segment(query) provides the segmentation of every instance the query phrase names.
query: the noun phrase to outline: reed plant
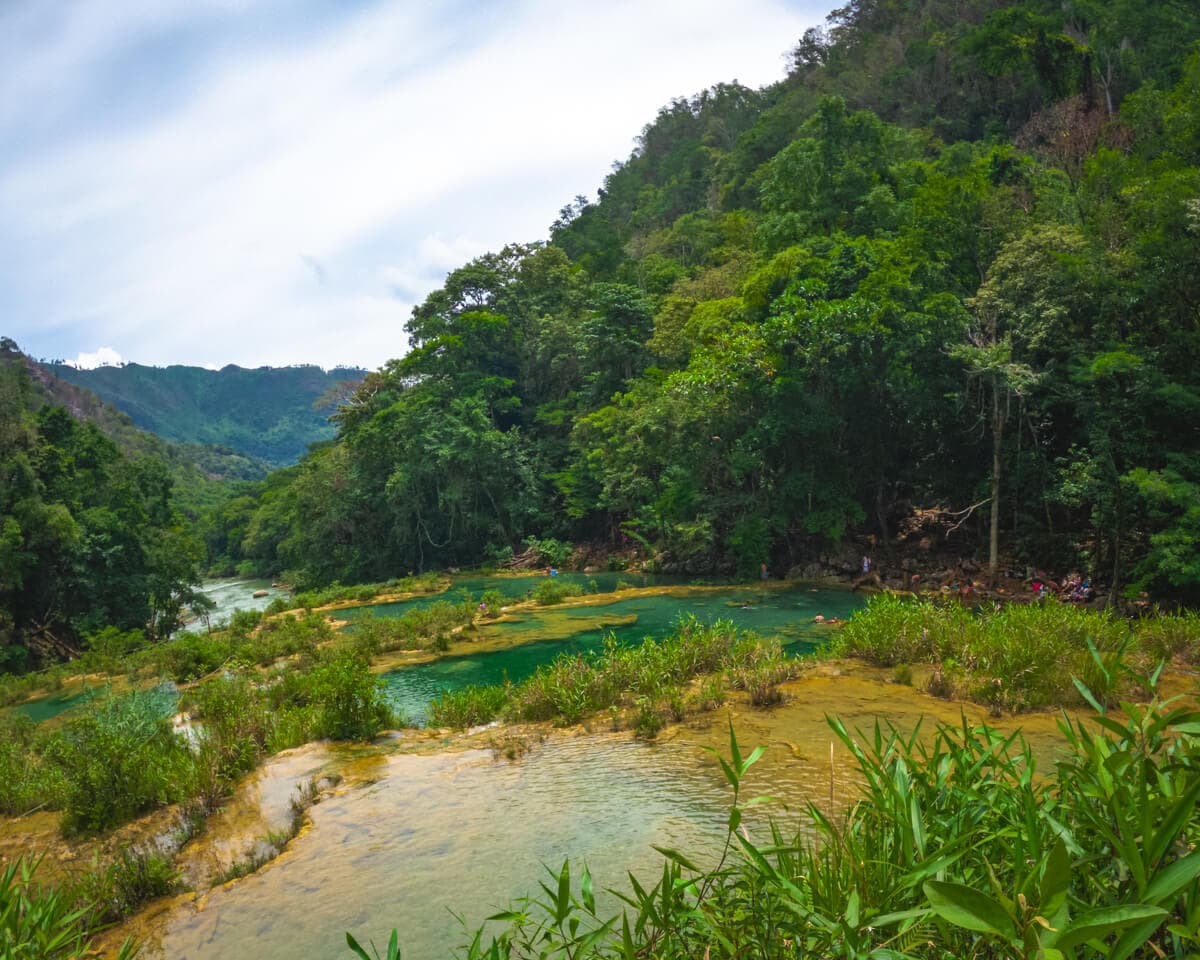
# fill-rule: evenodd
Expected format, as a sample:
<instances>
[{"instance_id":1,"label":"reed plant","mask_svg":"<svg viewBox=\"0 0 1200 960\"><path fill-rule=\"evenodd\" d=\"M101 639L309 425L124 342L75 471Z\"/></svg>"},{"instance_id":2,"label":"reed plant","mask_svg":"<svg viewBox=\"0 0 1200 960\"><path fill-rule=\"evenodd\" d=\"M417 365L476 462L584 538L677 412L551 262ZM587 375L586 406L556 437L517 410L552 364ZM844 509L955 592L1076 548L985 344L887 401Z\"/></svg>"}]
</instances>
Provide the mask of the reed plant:
<instances>
[{"instance_id":1,"label":"reed plant","mask_svg":"<svg viewBox=\"0 0 1200 960\"><path fill-rule=\"evenodd\" d=\"M134 693L121 696L109 696L98 701L92 709L67 725L50 758L61 766L66 782L62 828L69 833L100 833L158 806L182 799L181 784L186 783L191 754L182 740L176 737L162 707L161 699L150 693Z\"/></svg>"},{"instance_id":2,"label":"reed plant","mask_svg":"<svg viewBox=\"0 0 1200 960\"><path fill-rule=\"evenodd\" d=\"M1188 610L1171 614L1156 612L1143 615L1131 625L1139 644L1154 658L1169 661L1178 660L1189 666L1200 665L1200 612Z\"/></svg>"},{"instance_id":3,"label":"reed plant","mask_svg":"<svg viewBox=\"0 0 1200 960\"><path fill-rule=\"evenodd\" d=\"M1116 668L1119 662L1144 673L1157 658L1153 645L1138 638L1158 637L1160 648L1182 645L1184 636L1200 627L1200 619L1184 619L1181 625L1136 626L1106 611L1095 611L1053 601L1042 604L1012 604L973 611L956 602L906 599L885 595L873 598L866 609L858 612L832 641L828 651L835 656L857 657L887 668L926 662L935 666L932 693L985 703L997 710L1018 711L1085 704L1074 682L1078 679L1106 704L1136 691L1130 673Z\"/></svg>"},{"instance_id":4,"label":"reed plant","mask_svg":"<svg viewBox=\"0 0 1200 960\"><path fill-rule=\"evenodd\" d=\"M123 846L115 857L103 865L98 864L80 880L67 886L66 891L77 902L86 906L87 927L94 930L126 918L147 902L177 892L181 884L171 854L153 847Z\"/></svg>"},{"instance_id":5,"label":"reed plant","mask_svg":"<svg viewBox=\"0 0 1200 960\"><path fill-rule=\"evenodd\" d=\"M0 956L17 960L69 960L92 955L87 906L80 907L69 892L43 886L35 879L41 858L20 857L0 868ZM119 950L116 960L132 960L138 949L128 940Z\"/></svg>"},{"instance_id":6,"label":"reed plant","mask_svg":"<svg viewBox=\"0 0 1200 960\"><path fill-rule=\"evenodd\" d=\"M511 694L510 689L504 685L471 685L466 687L445 692L435 699L429 708L429 722L431 726L463 729L487 723L497 718L508 704Z\"/></svg>"},{"instance_id":7,"label":"reed plant","mask_svg":"<svg viewBox=\"0 0 1200 960\"><path fill-rule=\"evenodd\" d=\"M52 759L58 750L54 734L42 730L29 718L18 716L0 718L0 813L13 816L21 816L39 809L61 809L66 793L66 781L63 769Z\"/></svg>"},{"instance_id":8,"label":"reed plant","mask_svg":"<svg viewBox=\"0 0 1200 960\"><path fill-rule=\"evenodd\" d=\"M402 649L426 649L443 651L449 646L449 636L469 628L480 613L480 602L468 593L455 600L438 600L426 607L410 610L398 617L379 617L370 612L354 620L350 633L363 649L372 655Z\"/></svg>"}]
</instances>

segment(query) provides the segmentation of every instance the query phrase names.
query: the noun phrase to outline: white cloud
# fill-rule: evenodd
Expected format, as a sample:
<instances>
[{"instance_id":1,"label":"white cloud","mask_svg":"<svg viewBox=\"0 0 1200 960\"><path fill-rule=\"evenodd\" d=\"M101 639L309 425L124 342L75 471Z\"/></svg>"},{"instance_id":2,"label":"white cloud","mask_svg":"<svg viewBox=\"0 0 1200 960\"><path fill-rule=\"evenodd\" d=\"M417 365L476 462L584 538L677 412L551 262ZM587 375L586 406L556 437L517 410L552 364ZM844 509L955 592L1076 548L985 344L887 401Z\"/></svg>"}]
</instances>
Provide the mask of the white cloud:
<instances>
[{"instance_id":1,"label":"white cloud","mask_svg":"<svg viewBox=\"0 0 1200 960\"><path fill-rule=\"evenodd\" d=\"M402 327L410 309L455 265L506 242L540 239L564 202L599 187L612 162L627 156L634 136L667 100L733 78L758 86L782 75L782 55L823 10L802 11L774 0L663 0L601 4L529 0L508 8L480 39L470 40L447 6L381 3L293 45L218 59L209 65L204 85L151 122L114 131L77 131L30 155L0 152L0 253L15 252L0 269L0 306L29 324L13 335L68 353L102 337L143 362L377 364L405 350ZM75 56L81 85L99 54L92 46L79 53L84 31L76 24L49 62L66 71ZM39 89L36 46L17 70L22 89ZM13 143L21 130L11 111L0 110L0 138ZM140 22L162 15L162 5L142 0Z\"/></svg>"},{"instance_id":2,"label":"white cloud","mask_svg":"<svg viewBox=\"0 0 1200 960\"><path fill-rule=\"evenodd\" d=\"M93 352L80 352L74 361L70 361L70 365L80 369L92 369L102 366L119 365L123 362L120 354L111 347L102 346Z\"/></svg>"}]
</instances>

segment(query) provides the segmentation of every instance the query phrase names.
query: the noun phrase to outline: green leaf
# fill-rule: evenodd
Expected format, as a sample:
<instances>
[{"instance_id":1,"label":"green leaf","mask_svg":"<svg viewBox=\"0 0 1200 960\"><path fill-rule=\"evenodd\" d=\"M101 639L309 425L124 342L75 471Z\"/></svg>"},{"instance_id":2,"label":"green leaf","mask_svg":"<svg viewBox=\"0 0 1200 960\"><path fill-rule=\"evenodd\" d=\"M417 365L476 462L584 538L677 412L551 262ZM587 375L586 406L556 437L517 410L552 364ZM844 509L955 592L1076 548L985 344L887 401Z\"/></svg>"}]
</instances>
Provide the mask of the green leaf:
<instances>
[{"instance_id":1,"label":"green leaf","mask_svg":"<svg viewBox=\"0 0 1200 960\"><path fill-rule=\"evenodd\" d=\"M960 884L937 881L928 881L923 884L923 889L935 913L957 926L978 932L996 934L1011 939L1015 933L1011 919L996 900L978 891Z\"/></svg>"},{"instance_id":2,"label":"green leaf","mask_svg":"<svg viewBox=\"0 0 1200 960\"><path fill-rule=\"evenodd\" d=\"M1040 888L1040 910L1048 917L1054 914L1065 901L1069 889L1071 865L1065 843L1061 839L1057 840L1048 857Z\"/></svg>"},{"instance_id":3,"label":"green leaf","mask_svg":"<svg viewBox=\"0 0 1200 960\"><path fill-rule=\"evenodd\" d=\"M1148 847L1147 854L1147 861L1151 866L1162 857L1192 816L1195 810L1197 802L1200 797L1200 778L1196 778L1190 786L1176 801L1163 820Z\"/></svg>"},{"instance_id":4,"label":"green leaf","mask_svg":"<svg viewBox=\"0 0 1200 960\"><path fill-rule=\"evenodd\" d=\"M357 956L362 960L372 960L365 950L348 931L345 936L348 948Z\"/></svg>"},{"instance_id":5,"label":"green leaf","mask_svg":"<svg viewBox=\"0 0 1200 960\"><path fill-rule=\"evenodd\" d=\"M1195 851L1157 872L1146 889L1146 899L1151 903L1162 904L1171 899L1185 886L1200 876L1200 851Z\"/></svg>"},{"instance_id":6,"label":"green leaf","mask_svg":"<svg viewBox=\"0 0 1200 960\"><path fill-rule=\"evenodd\" d=\"M1054 940L1053 946L1066 954L1071 948L1093 939L1102 939L1115 932L1140 921L1168 916L1167 911L1159 907L1143 904L1132 904L1100 909L1079 917Z\"/></svg>"},{"instance_id":7,"label":"green leaf","mask_svg":"<svg viewBox=\"0 0 1200 960\"><path fill-rule=\"evenodd\" d=\"M667 848L651 844L652 848L668 859L696 873L702 872L697 865L681 853L671 848Z\"/></svg>"},{"instance_id":8,"label":"green leaf","mask_svg":"<svg viewBox=\"0 0 1200 960\"><path fill-rule=\"evenodd\" d=\"M1077 678L1073 678L1073 684L1084 699L1100 716L1104 716L1106 712L1106 708L1097 700L1086 685Z\"/></svg>"},{"instance_id":9,"label":"green leaf","mask_svg":"<svg viewBox=\"0 0 1200 960\"><path fill-rule=\"evenodd\" d=\"M589 913L595 914L595 903L592 877L589 870L585 864L583 871L581 883L581 896L583 904Z\"/></svg>"}]
</instances>

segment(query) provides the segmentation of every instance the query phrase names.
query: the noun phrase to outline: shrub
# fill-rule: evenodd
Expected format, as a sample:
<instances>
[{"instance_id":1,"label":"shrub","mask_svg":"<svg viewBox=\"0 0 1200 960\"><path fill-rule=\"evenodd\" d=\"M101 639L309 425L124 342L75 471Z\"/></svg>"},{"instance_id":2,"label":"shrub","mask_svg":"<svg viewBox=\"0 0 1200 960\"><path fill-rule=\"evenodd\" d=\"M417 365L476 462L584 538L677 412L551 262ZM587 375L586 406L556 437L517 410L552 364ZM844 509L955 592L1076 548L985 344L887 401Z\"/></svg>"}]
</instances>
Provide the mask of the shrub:
<instances>
[{"instance_id":1,"label":"shrub","mask_svg":"<svg viewBox=\"0 0 1200 960\"><path fill-rule=\"evenodd\" d=\"M319 735L339 740L368 740L392 723L393 717L384 696L382 679L371 672L369 660L350 648L342 647L329 651L322 651L321 659L309 677L313 701L320 711Z\"/></svg>"},{"instance_id":2,"label":"shrub","mask_svg":"<svg viewBox=\"0 0 1200 960\"><path fill-rule=\"evenodd\" d=\"M118 921L132 914L137 908L153 899L175 893L179 887L179 873L175 870L172 857L161 851L149 848L134 848L123 846L112 862L89 873L74 890L76 898L87 904L88 926L95 928Z\"/></svg>"},{"instance_id":3,"label":"shrub","mask_svg":"<svg viewBox=\"0 0 1200 960\"><path fill-rule=\"evenodd\" d=\"M434 726L465 728L487 723L499 716L508 703L509 691L503 686L472 685L455 691L448 691L439 696L430 706L429 723Z\"/></svg>"},{"instance_id":4,"label":"shrub","mask_svg":"<svg viewBox=\"0 0 1200 960\"><path fill-rule=\"evenodd\" d=\"M42 748L54 735L40 736L37 725L27 717L0 718L0 813L19 816L40 808L56 809L61 806L65 792L65 782L60 766L42 755Z\"/></svg>"},{"instance_id":5,"label":"shrub","mask_svg":"<svg viewBox=\"0 0 1200 960\"><path fill-rule=\"evenodd\" d=\"M661 709L651 698L643 696L637 699L633 728L634 734L637 739L648 740L654 740L665 725L665 721Z\"/></svg>"},{"instance_id":6,"label":"shrub","mask_svg":"<svg viewBox=\"0 0 1200 960\"><path fill-rule=\"evenodd\" d=\"M92 833L107 830L157 806L179 798L181 778L185 780L191 753L174 733L163 709L161 697L148 693L135 693L122 696L109 696L97 702L87 714L71 722L64 731L57 756L66 778L63 828L65 832Z\"/></svg>"},{"instance_id":7,"label":"shrub","mask_svg":"<svg viewBox=\"0 0 1200 960\"><path fill-rule=\"evenodd\" d=\"M227 793L238 778L254 768L265 752L274 726L274 715L269 709L265 696L253 687L246 677L234 675L226 675L207 680L190 693L190 699L202 726L197 736L195 774L192 793L211 803Z\"/></svg>"},{"instance_id":8,"label":"shrub","mask_svg":"<svg viewBox=\"0 0 1200 960\"><path fill-rule=\"evenodd\" d=\"M532 537L528 537L522 542L527 549L536 549L541 564L546 566L557 567L563 566L571 556L574 547L569 543L551 538L539 539Z\"/></svg>"},{"instance_id":9,"label":"shrub","mask_svg":"<svg viewBox=\"0 0 1200 960\"><path fill-rule=\"evenodd\" d=\"M575 597L582 596L584 592L582 586L574 583L570 583L553 578L541 580L534 592L534 600L541 605L546 606L560 604L568 597Z\"/></svg>"}]
</instances>

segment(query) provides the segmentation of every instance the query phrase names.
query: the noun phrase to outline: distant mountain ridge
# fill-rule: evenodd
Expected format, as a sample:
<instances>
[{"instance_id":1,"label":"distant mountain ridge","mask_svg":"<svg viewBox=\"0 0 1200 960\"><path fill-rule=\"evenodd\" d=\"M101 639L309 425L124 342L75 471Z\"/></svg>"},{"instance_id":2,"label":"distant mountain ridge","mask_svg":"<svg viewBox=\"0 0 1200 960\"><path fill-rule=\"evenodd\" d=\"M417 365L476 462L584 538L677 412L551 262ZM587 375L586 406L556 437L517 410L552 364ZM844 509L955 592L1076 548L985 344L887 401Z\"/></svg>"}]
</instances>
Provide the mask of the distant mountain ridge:
<instances>
[{"instance_id":1,"label":"distant mountain ridge","mask_svg":"<svg viewBox=\"0 0 1200 960\"><path fill-rule=\"evenodd\" d=\"M232 365L216 370L184 365L157 367L133 363L82 370L59 362L41 365L52 376L90 391L129 416L137 426L166 439L184 443L220 446L278 467L296 462L311 444L334 436L327 412L313 408L322 397L361 380L367 371L343 367L328 372L315 365L248 369Z\"/></svg>"}]
</instances>

